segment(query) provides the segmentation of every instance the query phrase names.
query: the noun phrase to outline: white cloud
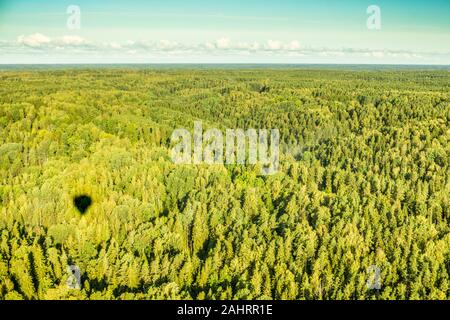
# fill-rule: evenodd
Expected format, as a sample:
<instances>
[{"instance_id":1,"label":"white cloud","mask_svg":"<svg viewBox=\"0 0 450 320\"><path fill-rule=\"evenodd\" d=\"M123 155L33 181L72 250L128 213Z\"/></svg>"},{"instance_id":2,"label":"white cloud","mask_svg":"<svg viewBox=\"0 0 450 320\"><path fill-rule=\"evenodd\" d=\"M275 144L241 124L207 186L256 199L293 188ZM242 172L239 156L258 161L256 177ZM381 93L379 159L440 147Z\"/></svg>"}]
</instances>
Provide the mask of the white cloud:
<instances>
[{"instance_id":1,"label":"white cloud","mask_svg":"<svg viewBox=\"0 0 450 320\"><path fill-rule=\"evenodd\" d=\"M67 35L62 37L61 38L61 42L66 45L80 45L85 43L86 41L82 37L74 35Z\"/></svg>"},{"instance_id":2,"label":"white cloud","mask_svg":"<svg viewBox=\"0 0 450 320\"><path fill-rule=\"evenodd\" d=\"M216 47L213 43L207 42L205 45L206 48L210 50L214 50Z\"/></svg>"},{"instance_id":3,"label":"white cloud","mask_svg":"<svg viewBox=\"0 0 450 320\"><path fill-rule=\"evenodd\" d=\"M247 51L245 52L252 51L257 51L261 49L261 45L257 42L250 43L240 42L242 43L238 43L235 47L234 45L234 49L238 50Z\"/></svg>"},{"instance_id":4,"label":"white cloud","mask_svg":"<svg viewBox=\"0 0 450 320\"><path fill-rule=\"evenodd\" d=\"M289 50L293 51L298 50L301 48L300 43L299 41L295 40L293 41L291 41L286 47L287 50Z\"/></svg>"},{"instance_id":5,"label":"white cloud","mask_svg":"<svg viewBox=\"0 0 450 320\"><path fill-rule=\"evenodd\" d=\"M272 50L280 50L282 47L282 43L279 41L272 40L268 40L266 47L267 49Z\"/></svg>"},{"instance_id":6,"label":"white cloud","mask_svg":"<svg viewBox=\"0 0 450 320\"><path fill-rule=\"evenodd\" d=\"M167 40L160 40L156 45L156 47L157 49L166 51L169 50L173 50L179 47L178 43Z\"/></svg>"},{"instance_id":7,"label":"white cloud","mask_svg":"<svg viewBox=\"0 0 450 320\"><path fill-rule=\"evenodd\" d=\"M254 42L248 45L248 49L254 51L260 50L261 46L258 42Z\"/></svg>"},{"instance_id":8,"label":"white cloud","mask_svg":"<svg viewBox=\"0 0 450 320\"><path fill-rule=\"evenodd\" d=\"M16 41L0 41L0 55L43 54L49 55L53 52L57 55L82 55L86 57L116 55L139 57L157 57L181 56L224 57L255 56L263 60L265 56L269 60L273 58L282 59L286 57L301 57L303 62L313 59L330 62L339 61L351 62L358 61L372 61L378 63L392 62L401 63L405 61L409 63L420 63L428 61L434 62L439 61L450 61L450 53L416 52L403 50L376 50L360 48L340 48L310 47L302 45L298 40L294 40L285 42L271 39L266 42L234 42L227 37L223 37L213 41L198 43L181 43L168 40L149 41L145 40L138 41L130 40L121 42L117 41L107 42L92 42L75 35L68 35L52 38L39 33L19 36Z\"/></svg>"},{"instance_id":9,"label":"white cloud","mask_svg":"<svg viewBox=\"0 0 450 320\"><path fill-rule=\"evenodd\" d=\"M39 47L39 46L47 44L51 42L51 39L48 37L39 33L37 33L30 35L26 36L22 35L17 38L17 41L19 44L23 44L27 46L34 47Z\"/></svg>"},{"instance_id":10,"label":"white cloud","mask_svg":"<svg viewBox=\"0 0 450 320\"><path fill-rule=\"evenodd\" d=\"M225 37L218 39L216 42L216 47L219 49L229 49L230 47L230 43L231 43L229 38L226 38Z\"/></svg>"},{"instance_id":11,"label":"white cloud","mask_svg":"<svg viewBox=\"0 0 450 320\"><path fill-rule=\"evenodd\" d=\"M384 52L380 51L374 51L373 53L372 51L372 56L376 58L383 58L385 56Z\"/></svg>"},{"instance_id":12,"label":"white cloud","mask_svg":"<svg viewBox=\"0 0 450 320\"><path fill-rule=\"evenodd\" d=\"M119 43L115 42L111 42L110 44L109 42L109 46L113 49L121 49L122 47Z\"/></svg>"}]
</instances>

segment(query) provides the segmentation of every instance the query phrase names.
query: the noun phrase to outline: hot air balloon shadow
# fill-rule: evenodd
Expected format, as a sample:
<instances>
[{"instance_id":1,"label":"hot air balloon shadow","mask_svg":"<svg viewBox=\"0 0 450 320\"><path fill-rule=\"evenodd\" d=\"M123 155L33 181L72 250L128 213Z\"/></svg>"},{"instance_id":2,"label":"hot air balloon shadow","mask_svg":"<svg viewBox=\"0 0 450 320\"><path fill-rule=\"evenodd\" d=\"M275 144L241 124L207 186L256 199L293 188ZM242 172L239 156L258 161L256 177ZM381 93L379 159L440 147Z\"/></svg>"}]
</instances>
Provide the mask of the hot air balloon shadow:
<instances>
[{"instance_id":1,"label":"hot air balloon shadow","mask_svg":"<svg viewBox=\"0 0 450 320\"><path fill-rule=\"evenodd\" d=\"M77 209L82 215L85 214L88 209L91 205L92 203L92 199L90 196L86 195L80 195L75 197L74 197L73 201L74 205Z\"/></svg>"}]
</instances>

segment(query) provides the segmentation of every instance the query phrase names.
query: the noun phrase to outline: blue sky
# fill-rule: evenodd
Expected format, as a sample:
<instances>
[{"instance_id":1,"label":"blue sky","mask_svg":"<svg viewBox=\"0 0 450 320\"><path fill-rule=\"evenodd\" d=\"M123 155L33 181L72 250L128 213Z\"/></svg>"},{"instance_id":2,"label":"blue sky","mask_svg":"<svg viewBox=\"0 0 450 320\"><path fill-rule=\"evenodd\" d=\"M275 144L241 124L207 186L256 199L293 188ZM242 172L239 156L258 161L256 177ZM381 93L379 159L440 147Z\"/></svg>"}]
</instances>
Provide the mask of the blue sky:
<instances>
[{"instance_id":1,"label":"blue sky","mask_svg":"<svg viewBox=\"0 0 450 320\"><path fill-rule=\"evenodd\" d=\"M148 63L227 63L384 63L417 64L450 64L450 0L419 1L415 0L373 0L369 1L359 0L317 0L313 1L289 0L266 1L256 0L227 1L183 0L146 1L86 0L57 1L23 0L0 0L0 63L133 63L137 62ZM367 12L367 8L375 4L380 10L380 29L368 29L367 22L374 12ZM79 28L68 28L67 20L75 17L66 11L71 4L77 6L80 11Z\"/></svg>"}]
</instances>

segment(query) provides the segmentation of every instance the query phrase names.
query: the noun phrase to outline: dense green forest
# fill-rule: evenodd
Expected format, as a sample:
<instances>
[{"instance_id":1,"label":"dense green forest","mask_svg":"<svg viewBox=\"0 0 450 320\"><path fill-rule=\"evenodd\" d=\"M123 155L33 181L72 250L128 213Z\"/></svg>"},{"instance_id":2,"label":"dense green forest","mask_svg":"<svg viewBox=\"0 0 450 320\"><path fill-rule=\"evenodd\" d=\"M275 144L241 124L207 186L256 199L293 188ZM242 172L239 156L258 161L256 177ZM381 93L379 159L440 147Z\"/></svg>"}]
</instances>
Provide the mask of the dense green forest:
<instances>
[{"instance_id":1,"label":"dense green forest","mask_svg":"<svg viewBox=\"0 0 450 320\"><path fill-rule=\"evenodd\" d=\"M368 70L277 68L93 68L0 70L0 299L450 299L450 70ZM192 128L197 119L210 128L277 128L280 132L280 171L273 175L261 177L258 165L175 165L170 158L171 134L175 128ZM69 264L78 266L81 273L81 288L74 289L67 285ZM75 208L73 198L79 195L90 195L92 204L84 215ZM379 269L379 289L367 286L374 266Z\"/></svg>"}]
</instances>

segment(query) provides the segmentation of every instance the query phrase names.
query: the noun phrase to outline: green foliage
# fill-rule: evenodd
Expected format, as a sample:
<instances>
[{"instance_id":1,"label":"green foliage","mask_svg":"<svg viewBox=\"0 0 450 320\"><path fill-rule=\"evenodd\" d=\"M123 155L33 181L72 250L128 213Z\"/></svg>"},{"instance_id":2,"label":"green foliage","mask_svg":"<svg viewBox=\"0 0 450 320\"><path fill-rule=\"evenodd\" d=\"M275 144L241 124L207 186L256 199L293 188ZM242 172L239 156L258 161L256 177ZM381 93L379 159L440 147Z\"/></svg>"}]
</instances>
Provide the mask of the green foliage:
<instances>
[{"instance_id":1,"label":"green foliage","mask_svg":"<svg viewBox=\"0 0 450 320\"><path fill-rule=\"evenodd\" d=\"M0 299L410 299L450 299L450 182L449 178L450 146L450 79L448 71L369 71L278 69L191 69L103 69L21 71L2 71L0 94ZM170 160L170 135L175 128L192 129L195 120L202 120L205 127L230 128L278 128L282 139L279 172L272 176L258 176L259 169L249 166L207 165L177 166ZM70 289L66 284L69 265L78 265L81 271L81 290ZM80 215L73 204L73 196L88 194L93 201L86 214ZM380 268L381 290L367 288L368 268L374 265Z\"/></svg>"}]
</instances>

